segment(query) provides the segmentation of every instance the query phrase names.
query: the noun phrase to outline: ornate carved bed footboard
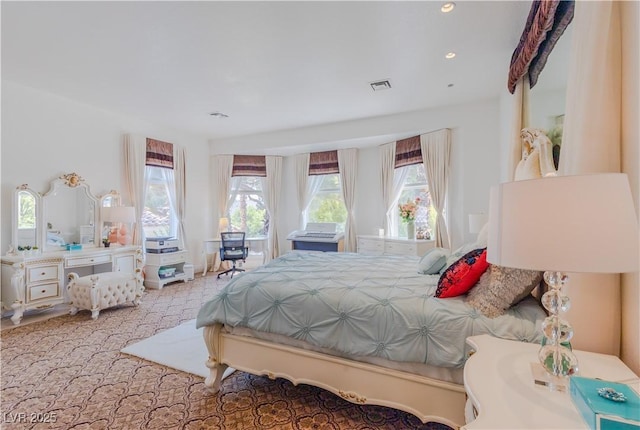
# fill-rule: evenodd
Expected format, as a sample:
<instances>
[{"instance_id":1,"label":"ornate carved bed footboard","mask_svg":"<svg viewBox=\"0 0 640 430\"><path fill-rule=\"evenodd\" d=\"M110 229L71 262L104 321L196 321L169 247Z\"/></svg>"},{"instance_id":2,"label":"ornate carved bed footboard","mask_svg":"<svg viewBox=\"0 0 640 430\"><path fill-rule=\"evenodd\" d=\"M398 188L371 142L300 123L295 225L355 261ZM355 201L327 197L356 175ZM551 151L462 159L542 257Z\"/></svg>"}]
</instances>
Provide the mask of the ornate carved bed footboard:
<instances>
[{"instance_id":1,"label":"ornate carved bed footboard","mask_svg":"<svg viewBox=\"0 0 640 430\"><path fill-rule=\"evenodd\" d=\"M203 327L204 339L209 352L209 357L206 364L211 371L204 384L214 392L219 391L224 372L230 366L238 370L257 375L265 375L272 379L280 377L287 379L296 385L301 383L323 388L353 403L380 405L405 411L416 416L423 422L438 422L457 428L464 423L465 392L463 386L378 366L244 336L233 335L222 330L221 324Z\"/></svg>"}]
</instances>

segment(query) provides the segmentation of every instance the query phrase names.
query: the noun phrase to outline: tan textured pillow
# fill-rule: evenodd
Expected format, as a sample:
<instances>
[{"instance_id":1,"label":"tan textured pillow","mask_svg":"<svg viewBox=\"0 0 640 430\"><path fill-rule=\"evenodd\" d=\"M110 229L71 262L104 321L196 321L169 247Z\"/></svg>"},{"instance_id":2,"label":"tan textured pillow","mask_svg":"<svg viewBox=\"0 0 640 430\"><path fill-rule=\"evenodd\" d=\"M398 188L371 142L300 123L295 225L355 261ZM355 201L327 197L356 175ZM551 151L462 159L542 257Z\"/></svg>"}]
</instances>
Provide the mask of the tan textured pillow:
<instances>
[{"instance_id":1,"label":"tan textured pillow","mask_svg":"<svg viewBox=\"0 0 640 430\"><path fill-rule=\"evenodd\" d=\"M543 272L510 268L495 265L491 265L483 275L478 282L469 292L466 301L469 305L475 308L487 317L494 318L504 314L506 310L526 297L542 280Z\"/></svg>"}]
</instances>

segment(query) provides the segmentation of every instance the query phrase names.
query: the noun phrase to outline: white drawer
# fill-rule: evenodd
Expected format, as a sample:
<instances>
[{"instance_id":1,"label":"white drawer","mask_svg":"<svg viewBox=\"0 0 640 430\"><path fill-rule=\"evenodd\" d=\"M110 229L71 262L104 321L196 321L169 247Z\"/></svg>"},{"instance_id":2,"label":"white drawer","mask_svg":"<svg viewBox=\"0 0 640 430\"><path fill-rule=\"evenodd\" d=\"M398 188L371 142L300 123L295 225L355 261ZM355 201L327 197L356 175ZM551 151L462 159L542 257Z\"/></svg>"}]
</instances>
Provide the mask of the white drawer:
<instances>
[{"instance_id":1,"label":"white drawer","mask_svg":"<svg viewBox=\"0 0 640 430\"><path fill-rule=\"evenodd\" d=\"M59 294L59 286L58 281L54 283L44 284L29 287L27 301L31 302L42 299L52 297L57 297Z\"/></svg>"},{"instance_id":2,"label":"white drawer","mask_svg":"<svg viewBox=\"0 0 640 430\"><path fill-rule=\"evenodd\" d=\"M186 253L179 251L178 252L163 254L147 254L147 263L151 264L164 265L179 263L186 261Z\"/></svg>"},{"instance_id":3,"label":"white drawer","mask_svg":"<svg viewBox=\"0 0 640 430\"><path fill-rule=\"evenodd\" d=\"M358 251L359 253L375 255L381 255L384 251L384 240L367 239L361 238L358 241Z\"/></svg>"},{"instance_id":4,"label":"white drawer","mask_svg":"<svg viewBox=\"0 0 640 430\"><path fill-rule=\"evenodd\" d=\"M112 262L112 256L109 254L105 255L98 255L90 257L67 258L66 263L66 267L77 267L94 265L108 263Z\"/></svg>"},{"instance_id":5,"label":"white drawer","mask_svg":"<svg viewBox=\"0 0 640 430\"><path fill-rule=\"evenodd\" d=\"M28 269L28 278L27 282L31 283L49 280L58 280L58 265L53 265L51 266L32 267Z\"/></svg>"},{"instance_id":6,"label":"white drawer","mask_svg":"<svg viewBox=\"0 0 640 430\"><path fill-rule=\"evenodd\" d=\"M385 245L385 254L402 255L416 255L417 250L415 243L406 243L400 244L402 243L387 242Z\"/></svg>"}]
</instances>

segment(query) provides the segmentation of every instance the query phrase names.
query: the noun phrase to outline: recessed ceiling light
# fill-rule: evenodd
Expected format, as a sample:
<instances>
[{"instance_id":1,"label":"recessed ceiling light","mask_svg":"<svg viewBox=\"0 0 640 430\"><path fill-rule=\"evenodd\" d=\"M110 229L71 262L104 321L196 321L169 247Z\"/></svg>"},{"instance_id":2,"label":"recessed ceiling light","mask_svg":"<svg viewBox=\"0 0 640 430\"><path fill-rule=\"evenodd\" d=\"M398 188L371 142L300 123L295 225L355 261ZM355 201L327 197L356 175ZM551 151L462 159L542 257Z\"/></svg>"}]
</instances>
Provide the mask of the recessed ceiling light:
<instances>
[{"instance_id":1,"label":"recessed ceiling light","mask_svg":"<svg viewBox=\"0 0 640 430\"><path fill-rule=\"evenodd\" d=\"M448 13L452 11L455 7L455 3L453 2L446 2L448 3L444 3L441 7L441 11L444 13Z\"/></svg>"},{"instance_id":2,"label":"recessed ceiling light","mask_svg":"<svg viewBox=\"0 0 640 430\"><path fill-rule=\"evenodd\" d=\"M230 117L228 115L221 112L213 112L208 115L218 118L226 118Z\"/></svg>"},{"instance_id":3,"label":"recessed ceiling light","mask_svg":"<svg viewBox=\"0 0 640 430\"><path fill-rule=\"evenodd\" d=\"M453 52L450 52L445 55L446 60L447 59L452 59L457 55Z\"/></svg>"},{"instance_id":4,"label":"recessed ceiling light","mask_svg":"<svg viewBox=\"0 0 640 430\"><path fill-rule=\"evenodd\" d=\"M370 85L373 90L374 91L378 91L392 88L389 80L382 80L380 81L370 82Z\"/></svg>"}]
</instances>

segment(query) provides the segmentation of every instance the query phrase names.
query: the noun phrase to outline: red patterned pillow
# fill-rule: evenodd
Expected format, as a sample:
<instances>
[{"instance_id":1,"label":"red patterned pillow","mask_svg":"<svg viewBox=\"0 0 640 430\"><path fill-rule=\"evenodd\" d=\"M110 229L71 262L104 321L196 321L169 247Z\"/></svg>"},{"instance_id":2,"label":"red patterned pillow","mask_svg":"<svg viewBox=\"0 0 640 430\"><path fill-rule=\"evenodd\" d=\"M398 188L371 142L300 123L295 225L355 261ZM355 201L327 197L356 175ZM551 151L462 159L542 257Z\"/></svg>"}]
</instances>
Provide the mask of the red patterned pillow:
<instances>
[{"instance_id":1,"label":"red patterned pillow","mask_svg":"<svg viewBox=\"0 0 640 430\"><path fill-rule=\"evenodd\" d=\"M435 297L442 298L456 297L467 292L477 283L481 276L487 269L489 265L486 260L486 247L468 252L444 271L439 279Z\"/></svg>"}]
</instances>

